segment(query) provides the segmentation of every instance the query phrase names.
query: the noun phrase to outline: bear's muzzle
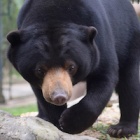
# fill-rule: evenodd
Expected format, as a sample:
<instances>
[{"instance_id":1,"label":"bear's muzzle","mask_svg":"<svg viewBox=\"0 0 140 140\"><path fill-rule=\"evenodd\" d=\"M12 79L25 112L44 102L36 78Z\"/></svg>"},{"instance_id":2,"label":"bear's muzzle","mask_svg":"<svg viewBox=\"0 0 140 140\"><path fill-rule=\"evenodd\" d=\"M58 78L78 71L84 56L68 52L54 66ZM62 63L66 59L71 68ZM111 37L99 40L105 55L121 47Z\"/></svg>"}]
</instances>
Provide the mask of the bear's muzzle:
<instances>
[{"instance_id":1,"label":"bear's muzzle","mask_svg":"<svg viewBox=\"0 0 140 140\"><path fill-rule=\"evenodd\" d=\"M52 68L54 69L50 69L45 76L43 82L42 87L43 97L44 97L46 101L59 106L64 105L70 98L72 94L72 82L69 74L65 69L61 68Z\"/></svg>"}]
</instances>

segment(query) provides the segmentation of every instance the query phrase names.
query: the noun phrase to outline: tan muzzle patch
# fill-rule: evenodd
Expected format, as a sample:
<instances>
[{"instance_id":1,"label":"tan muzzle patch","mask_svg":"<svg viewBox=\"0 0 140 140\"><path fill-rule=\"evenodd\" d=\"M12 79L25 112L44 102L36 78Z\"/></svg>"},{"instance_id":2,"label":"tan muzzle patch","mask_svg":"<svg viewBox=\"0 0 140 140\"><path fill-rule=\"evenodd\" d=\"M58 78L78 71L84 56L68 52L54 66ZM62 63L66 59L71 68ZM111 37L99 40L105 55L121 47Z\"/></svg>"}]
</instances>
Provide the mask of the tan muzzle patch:
<instances>
[{"instance_id":1,"label":"tan muzzle patch","mask_svg":"<svg viewBox=\"0 0 140 140\"><path fill-rule=\"evenodd\" d=\"M72 82L70 77L67 71L62 68L52 68L54 69L50 69L45 76L43 81L42 88L43 95L46 101L56 105L62 105L66 103L70 98L72 93Z\"/></svg>"}]
</instances>

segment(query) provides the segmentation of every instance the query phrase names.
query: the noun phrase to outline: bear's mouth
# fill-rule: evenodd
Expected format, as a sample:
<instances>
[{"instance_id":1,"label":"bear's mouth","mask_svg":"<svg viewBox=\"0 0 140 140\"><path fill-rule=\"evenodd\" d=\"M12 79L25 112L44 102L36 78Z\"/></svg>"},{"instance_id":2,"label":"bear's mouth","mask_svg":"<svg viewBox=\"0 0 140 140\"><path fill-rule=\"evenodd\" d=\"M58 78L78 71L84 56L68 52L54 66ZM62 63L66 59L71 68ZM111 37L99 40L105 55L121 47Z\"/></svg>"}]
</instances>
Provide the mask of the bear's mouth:
<instances>
[{"instance_id":1,"label":"bear's mouth","mask_svg":"<svg viewBox=\"0 0 140 140\"><path fill-rule=\"evenodd\" d=\"M60 106L65 104L66 103L67 103L70 98L72 94L72 82L70 76L67 71L62 68L52 68L54 69L50 69L45 76L43 81L42 88L43 96L47 102L51 103L52 104Z\"/></svg>"}]
</instances>

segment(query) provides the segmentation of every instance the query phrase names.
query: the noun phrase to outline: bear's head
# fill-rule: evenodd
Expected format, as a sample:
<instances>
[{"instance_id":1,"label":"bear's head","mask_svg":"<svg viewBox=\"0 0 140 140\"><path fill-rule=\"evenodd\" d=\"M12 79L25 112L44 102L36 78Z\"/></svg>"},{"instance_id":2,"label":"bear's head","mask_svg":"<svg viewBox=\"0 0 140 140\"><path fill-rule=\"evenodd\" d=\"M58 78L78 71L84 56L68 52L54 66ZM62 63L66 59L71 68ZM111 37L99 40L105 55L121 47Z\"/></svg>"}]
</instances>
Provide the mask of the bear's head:
<instances>
[{"instance_id":1,"label":"bear's head","mask_svg":"<svg viewBox=\"0 0 140 140\"><path fill-rule=\"evenodd\" d=\"M94 27L89 27L80 25L72 24L50 24L46 25L36 25L32 26L12 32L8 34L7 38L10 43L10 46L8 52L8 57L11 62L17 70L23 77L24 79L28 81L31 85L41 89L45 100L53 104L58 105L62 105L66 103L70 99L72 92L72 86L77 83L86 79L97 66L99 61L99 54L98 49L95 43L94 39L97 32Z\"/></svg>"}]
</instances>

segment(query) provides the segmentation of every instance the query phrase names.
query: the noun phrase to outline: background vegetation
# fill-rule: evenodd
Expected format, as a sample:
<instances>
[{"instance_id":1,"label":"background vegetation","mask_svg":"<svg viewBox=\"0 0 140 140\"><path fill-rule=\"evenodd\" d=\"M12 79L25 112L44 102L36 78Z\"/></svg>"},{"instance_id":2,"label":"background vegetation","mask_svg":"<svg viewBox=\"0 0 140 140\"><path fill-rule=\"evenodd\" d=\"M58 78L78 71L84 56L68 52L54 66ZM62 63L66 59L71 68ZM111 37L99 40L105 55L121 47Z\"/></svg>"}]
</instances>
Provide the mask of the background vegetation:
<instances>
[{"instance_id":1,"label":"background vegetation","mask_svg":"<svg viewBox=\"0 0 140 140\"><path fill-rule=\"evenodd\" d=\"M2 84L6 82L8 82L9 86L11 86L13 80L12 79L12 73L17 75L17 73L15 72L7 59L7 49L9 44L8 43L6 39L6 36L10 31L15 30L17 29L16 22L17 17L19 10L22 5L24 0L0 0L0 103L4 103L5 101L2 92Z\"/></svg>"}]
</instances>

